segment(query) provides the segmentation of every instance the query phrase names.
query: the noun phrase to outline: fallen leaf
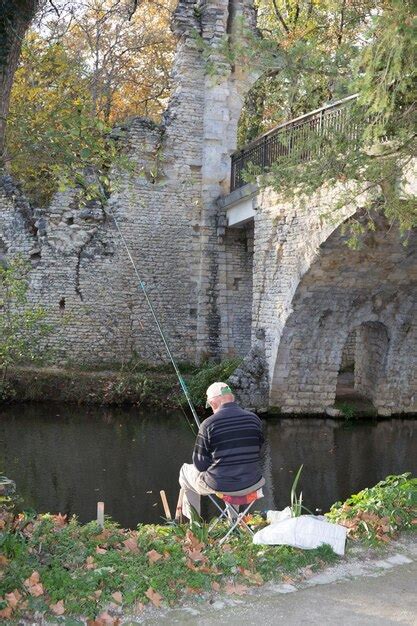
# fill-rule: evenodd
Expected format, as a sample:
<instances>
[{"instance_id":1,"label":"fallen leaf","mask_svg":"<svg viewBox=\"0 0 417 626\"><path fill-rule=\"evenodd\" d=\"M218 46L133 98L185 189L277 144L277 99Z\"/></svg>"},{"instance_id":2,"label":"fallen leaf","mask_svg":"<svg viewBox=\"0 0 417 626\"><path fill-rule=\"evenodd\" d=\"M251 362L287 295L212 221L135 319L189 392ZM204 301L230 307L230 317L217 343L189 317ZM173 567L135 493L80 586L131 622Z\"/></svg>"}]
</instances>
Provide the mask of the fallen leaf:
<instances>
[{"instance_id":1,"label":"fallen leaf","mask_svg":"<svg viewBox=\"0 0 417 626\"><path fill-rule=\"evenodd\" d=\"M214 581L212 581L211 586L212 590L216 592L218 592L220 589L220 584L218 582Z\"/></svg>"},{"instance_id":2,"label":"fallen leaf","mask_svg":"<svg viewBox=\"0 0 417 626\"><path fill-rule=\"evenodd\" d=\"M242 595L246 594L247 590L248 589L246 585L243 585L238 583L234 583L228 582L225 586L225 590L226 594L230 595L234 594L238 595Z\"/></svg>"},{"instance_id":3,"label":"fallen leaf","mask_svg":"<svg viewBox=\"0 0 417 626\"><path fill-rule=\"evenodd\" d=\"M95 598L99 599L102 594L102 590L96 590L94 593Z\"/></svg>"},{"instance_id":4,"label":"fallen leaf","mask_svg":"<svg viewBox=\"0 0 417 626\"><path fill-rule=\"evenodd\" d=\"M12 613L13 609L9 606L2 609L0 611L0 618L9 619L12 615Z\"/></svg>"},{"instance_id":5,"label":"fallen leaf","mask_svg":"<svg viewBox=\"0 0 417 626\"><path fill-rule=\"evenodd\" d=\"M62 527L66 525L67 523L67 515L61 515L59 512L57 515L53 515L52 518L54 525L57 526Z\"/></svg>"},{"instance_id":6,"label":"fallen leaf","mask_svg":"<svg viewBox=\"0 0 417 626\"><path fill-rule=\"evenodd\" d=\"M99 554L104 554L108 551L107 550L98 546L96 548L96 553Z\"/></svg>"},{"instance_id":7,"label":"fallen leaf","mask_svg":"<svg viewBox=\"0 0 417 626\"><path fill-rule=\"evenodd\" d=\"M293 584L297 581L295 579L287 575L282 575L282 581L287 584Z\"/></svg>"},{"instance_id":8,"label":"fallen leaf","mask_svg":"<svg viewBox=\"0 0 417 626\"><path fill-rule=\"evenodd\" d=\"M30 587L39 583L40 579L39 573L36 571L34 571L29 578L26 579L23 584L24 584L25 587Z\"/></svg>"},{"instance_id":9,"label":"fallen leaf","mask_svg":"<svg viewBox=\"0 0 417 626\"><path fill-rule=\"evenodd\" d=\"M54 604L50 605L50 608L52 612L56 615L63 615L65 612L64 602L61 600Z\"/></svg>"},{"instance_id":10,"label":"fallen leaf","mask_svg":"<svg viewBox=\"0 0 417 626\"><path fill-rule=\"evenodd\" d=\"M154 549L147 552L147 555L150 563L154 563L163 558L163 555L159 553L155 550Z\"/></svg>"},{"instance_id":11,"label":"fallen leaf","mask_svg":"<svg viewBox=\"0 0 417 626\"><path fill-rule=\"evenodd\" d=\"M0 555L0 567L4 567L5 566L9 563L9 559L7 559L4 555Z\"/></svg>"},{"instance_id":12,"label":"fallen leaf","mask_svg":"<svg viewBox=\"0 0 417 626\"><path fill-rule=\"evenodd\" d=\"M145 593L146 597L150 600L155 607L159 608L162 600L162 596L160 594L150 587Z\"/></svg>"},{"instance_id":13,"label":"fallen leaf","mask_svg":"<svg viewBox=\"0 0 417 626\"><path fill-rule=\"evenodd\" d=\"M144 610L145 606L142 602L138 601L134 604L134 612L140 612Z\"/></svg>"},{"instance_id":14,"label":"fallen leaf","mask_svg":"<svg viewBox=\"0 0 417 626\"><path fill-rule=\"evenodd\" d=\"M193 594L201 593L202 589L201 587L189 587L189 586L185 588L186 593Z\"/></svg>"},{"instance_id":15,"label":"fallen leaf","mask_svg":"<svg viewBox=\"0 0 417 626\"><path fill-rule=\"evenodd\" d=\"M39 583L28 588L28 590L31 595L35 597L38 597L44 594L43 584Z\"/></svg>"},{"instance_id":16,"label":"fallen leaf","mask_svg":"<svg viewBox=\"0 0 417 626\"><path fill-rule=\"evenodd\" d=\"M252 572L248 570L243 570L243 574L247 580L253 584L260 585L262 585L264 581L260 573L256 572Z\"/></svg>"},{"instance_id":17,"label":"fallen leaf","mask_svg":"<svg viewBox=\"0 0 417 626\"><path fill-rule=\"evenodd\" d=\"M116 626L120 622L119 618L114 618L107 613L108 612L103 612L94 620L88 620L87 622L88 626Z\"/></svg>"},{"instance_id":18,"label":"fallen leaf","mask_svg":"<svg viewBox=\"0 0 417 626\"><path fill-rule=\"evenodd\" d=\"M8 603L8 604L13 610L17 605L22 597L20 593L16 588L14 591L5 594L5 598Z\"/></svg>"},{"instance_id":19,"label":"fallen leaf","mask_svg":"<svg viewBox=\"0 0 417 626\"><path fill-rule=\"evenodd\" d=\"M222 545L222 550L225 552L231 552L232 550L232 549L231 545L226 543Z\"/></svg>"},{"instance_id":20,"label":"fallen leaf","mask_svg":"<svg viewBox=\"0 0 417 626\"><path fill-rule=\"evenodd\" d=\"M194 562L203 561L207 561L207 557L206 557L198 550L191 550L187 552L189 558Z\"/></svg>"},{"instance_id":21,"label":"fallen leaf","mask_svg":"<svg viewBox=\"0 0 417 626\"><path fill-rule=\"evenodd\" d=\"M117 591L112 594L112 598L114 599L116 603L121 604L122 604L123 600L123 597L120 591Z\"/></svg>"},{"instance_id":22,"label":"fallen leaf","mask_svg":"<svg viewBox=\"0 0 417 626\"><path fill-rule=\"evenodd\" d=\"M192 550L196 550L199 551L204 548L205 544L198 539L189 528L186 533L185 542L185 544L190 546Z\"/></svg>"},{"instance_id":23,"label":"fallen leaf","mask_svg":"<svg viewBox=\"0 0 417 626\"><path fill-rule=\"evenodd\" d=\"M134 553L138 553L139 551L139 547L138 547L136 539L135 540L132 536L124 541L123 540L123 544L128 551Z\"/></svg>"},{"instance_id":24,"label":"fallen leaf","mask_svg":"<svg viewBox=\"0 0 417 626\"><path fill-rule=\"evenodd\" d=\"M94 557L92 556L88 556L86 560L86 564L85 568L90 570L95 568L96 566L96 565L94 561Z\"/></svg>"}]
</instances>

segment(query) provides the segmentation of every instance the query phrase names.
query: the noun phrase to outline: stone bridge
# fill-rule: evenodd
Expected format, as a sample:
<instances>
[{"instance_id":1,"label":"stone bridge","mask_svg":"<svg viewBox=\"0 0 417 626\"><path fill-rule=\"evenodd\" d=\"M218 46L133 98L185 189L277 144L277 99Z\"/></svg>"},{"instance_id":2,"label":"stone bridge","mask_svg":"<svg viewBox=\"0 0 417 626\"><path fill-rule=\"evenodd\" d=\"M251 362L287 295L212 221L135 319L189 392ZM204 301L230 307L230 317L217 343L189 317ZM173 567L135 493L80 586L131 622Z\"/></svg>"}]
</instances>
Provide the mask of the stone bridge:
<instances>
[{"instance_id":1,"label":"stone bridge","mask_svg":"<svg viewBox=\"0 0 417 626\"><path fill-rule=\"evenodd\" d=\"M322 190L314 196L286 204L270 189L259 190L254 184L230 192L230 156L236 148L237 127L245 95L260 74L243 56L233 64L220 53L225 40L242 39L241 20L256 33L252 0L180 0L172 24L179 43L173 71L173 93L160 126L137 117L114 131L114 137L134 162L134 172L113 172L117 188L106 208L95 203L80 207L75 190L57 194L48 208L32 208L11 178L3 177L0 187L0 252L5 258L21 253L31 261L30 302L44 305L55 331L48 341L58 363L111 364L126 362L134 355L149 361L167 360L108 209L116 215L177 358L186 361L241 355L245 359L232 380L243 401L253 406L277 406L284 412L321 413L334 404L338 374L344 363L354 363L355 387L374 403L381 414L417 411L417 237L413 231L404 247L396 228L389 228L382 218L359 251L348 249L342 225L354 215L359 215L369 197L352 187L353 200L336 210L337 200L352 183ZM207 72L207 56L217 71ZM405 185L412 186L412 173L407 172Z\"/></svg>"}]
</instances>

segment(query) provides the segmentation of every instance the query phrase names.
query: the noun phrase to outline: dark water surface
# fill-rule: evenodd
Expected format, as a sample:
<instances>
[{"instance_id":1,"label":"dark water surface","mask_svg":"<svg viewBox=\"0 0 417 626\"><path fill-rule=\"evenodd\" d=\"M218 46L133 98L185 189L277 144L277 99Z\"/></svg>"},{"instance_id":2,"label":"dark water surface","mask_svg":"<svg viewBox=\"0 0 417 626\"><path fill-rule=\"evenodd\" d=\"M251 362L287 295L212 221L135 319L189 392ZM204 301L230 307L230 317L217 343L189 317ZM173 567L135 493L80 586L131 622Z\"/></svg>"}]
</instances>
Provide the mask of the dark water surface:
<instances>
[{"instance_id":1,"label":"dark water surface","mask_svg":"<svg viewBox=\"0 0 417 626\"><path fill-rule=\"evenodd\" d=\"M65 405L30 405L12 406L0 413L0 472L15 480L25 505L37 510L75 514L84 522L95 518L97 501L104 500L107 513L124 527L135 527L138 522L159 522L163 513L159 496L159 489L165 489L173 511L178 493L178 472L182 462L190 462L194 436L183 414L172 412L168 414L148 410L126 409L90 408ZM410 471L417 475L417 420L386 420L378 422L365 421L352 423L316 418L292 419L265 420L266 447L264 457L265 497L258 507L280 509L289 504L289 495L295 472L303 462L304 468L300 485L306 505L313 511L317 508L326 511L332 503L380 480L390 474Z\"/></svg>"}]
</instances>

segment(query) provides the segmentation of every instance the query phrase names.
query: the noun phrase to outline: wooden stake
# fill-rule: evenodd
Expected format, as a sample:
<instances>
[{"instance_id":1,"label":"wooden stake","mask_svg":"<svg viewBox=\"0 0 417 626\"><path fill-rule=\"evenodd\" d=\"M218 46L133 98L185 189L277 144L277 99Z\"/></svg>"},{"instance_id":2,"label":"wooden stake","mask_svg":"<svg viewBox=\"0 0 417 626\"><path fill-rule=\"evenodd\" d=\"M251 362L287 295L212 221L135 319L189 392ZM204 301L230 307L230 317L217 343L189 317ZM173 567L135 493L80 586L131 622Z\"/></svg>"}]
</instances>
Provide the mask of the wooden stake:
<instances>
[{"instance_id":1,"label":"wooden stake","mask_svg":"<svg viewBox=\"0 0 417 626\"><path fill-rule=\"evenodd\" d=\"M161 498L165 514L165 516L168 520L172 520L172 517L168 503L165 492L164 490L161 490L160 493Z\"/></svg>"},{"instance_id":2,"label":"wooden stake","mask_svg":"<svg viewBox=\"0 0 417 626\"><path fill-rule=\"evenodd\" d=\"M184 493L184 489L182 487L179 492L179 495L176 507L175 516L175 521L178 523L182 523L183 520L182 515L182 509Z\"/></svg>"},{"instance_id":3,"label":"wooden stake","mask_svg":"<svg viewBox=\"0 0 417 626\"><path fill-rule=\"evenodd\" d=\"M104 528L104 502L98 502L97 505L97 522L100 527L100 528Z\"/></svg>"}]
</instances>

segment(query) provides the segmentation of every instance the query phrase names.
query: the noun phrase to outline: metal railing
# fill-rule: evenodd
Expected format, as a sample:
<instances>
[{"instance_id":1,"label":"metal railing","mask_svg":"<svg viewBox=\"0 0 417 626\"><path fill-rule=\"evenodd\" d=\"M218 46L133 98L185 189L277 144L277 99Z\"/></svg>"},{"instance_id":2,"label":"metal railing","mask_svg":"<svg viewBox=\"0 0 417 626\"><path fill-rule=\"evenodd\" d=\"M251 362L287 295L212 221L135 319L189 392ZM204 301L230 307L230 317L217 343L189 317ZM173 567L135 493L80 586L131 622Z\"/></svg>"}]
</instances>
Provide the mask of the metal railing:
<instances>
[{"instance_id":1,"label":"metal railing","mask_svg":"<svg viewBox=\"0 0 417 626\"><path fill-rule=\"evenodd\" d=\"M349 114L349 106L359 95L355 94L334 103L313 111L277 126L242 148L234 152L231 156L231 191L245 185L244 173L250 165L260 172L264 172L281 157L296 155L299 163L305 162L317 157L320 150L320 142L311 144L311 137L328 138L342 131L350 139L355 140L358 136L358 127L352 124Z\"/></svg>"}]
</instances>

